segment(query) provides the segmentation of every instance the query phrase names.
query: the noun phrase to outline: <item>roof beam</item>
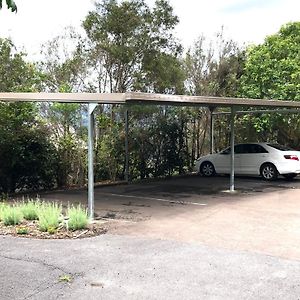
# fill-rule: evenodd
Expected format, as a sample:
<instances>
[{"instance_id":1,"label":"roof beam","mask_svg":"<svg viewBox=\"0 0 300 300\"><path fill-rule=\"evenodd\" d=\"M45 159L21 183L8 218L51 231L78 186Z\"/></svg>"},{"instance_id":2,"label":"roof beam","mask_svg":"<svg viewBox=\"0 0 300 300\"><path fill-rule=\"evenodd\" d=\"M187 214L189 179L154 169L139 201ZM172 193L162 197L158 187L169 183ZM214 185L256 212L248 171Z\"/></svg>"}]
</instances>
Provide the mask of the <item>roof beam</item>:
<instances>
[{"instance_id":1,"label":"roof beam","mask_svg":"<svg viewBox=\"0 0 300 300\"><path fill-rule=\"evenodd\" d=\"M263 99L235 98L221 97L177 95L156 94L148 93L141 93L131 92L129 93L0 93L0 101L18 102L19 101L46 102L86 103L113 104L135 104L135 103L147 105L147 104L162 105L194 106L221 107L270 107L293 108L300 108L300 101L269 100Z\"/></svg>"}]
</instances>

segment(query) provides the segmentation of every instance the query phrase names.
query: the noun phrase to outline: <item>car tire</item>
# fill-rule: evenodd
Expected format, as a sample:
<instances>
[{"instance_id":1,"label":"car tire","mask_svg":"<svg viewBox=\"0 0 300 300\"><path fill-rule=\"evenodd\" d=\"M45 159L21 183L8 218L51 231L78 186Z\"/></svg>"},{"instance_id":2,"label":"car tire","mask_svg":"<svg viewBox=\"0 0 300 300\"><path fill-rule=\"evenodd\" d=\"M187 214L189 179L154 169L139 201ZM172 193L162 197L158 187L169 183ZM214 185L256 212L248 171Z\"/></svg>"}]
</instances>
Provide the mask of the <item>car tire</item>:
<instances>
[{"instance_id":1,"label":"car tire","mask_svg":"<svg viewBox=\"0 0 300 300\"><path fill-rule=\"evenodd\" d=\"M260 173L263 179L267 181L271 181L276 180L278 176L278 172L275 166L271 163L266 163L261 166Z\"/></svg>"},{"instance_id":2,"label":"car tire","mask_svg":"<svg viewBox=\"0 0 300 300\"><path fill-rule=\"evenodd\" d=\"M297 175L296 173L291 173L287 174L282 174L282 175L285 179L290 180L294 179Z\"/></svg>"},{"instance_id":3,"label":"car tire","mask_svg":"<svg viewBox=\"0 0 300 300\"><path fill-rule=\"evenodd\" d=\"M215 170L214 166L211 162L207 161L206 161L202 163L200 167L200 173L205 177L211 177L215 175Z\"/></svg>"}]
</instances>

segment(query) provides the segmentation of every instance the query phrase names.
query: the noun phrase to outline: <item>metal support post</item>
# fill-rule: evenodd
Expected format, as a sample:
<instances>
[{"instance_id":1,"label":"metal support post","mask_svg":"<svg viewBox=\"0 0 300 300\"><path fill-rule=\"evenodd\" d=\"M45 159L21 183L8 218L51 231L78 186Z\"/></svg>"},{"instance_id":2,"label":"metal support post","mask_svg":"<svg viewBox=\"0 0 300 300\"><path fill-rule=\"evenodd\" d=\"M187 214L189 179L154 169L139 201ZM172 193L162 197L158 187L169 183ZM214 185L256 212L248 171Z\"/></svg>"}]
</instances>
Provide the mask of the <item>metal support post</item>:
<instances>
[{"instance_id":1,"label":"metal support post","mask_svg":"<svg viewBox=\"0 0 300 300\"><path fill-rule=\"evenodd\" d=\"M214 152L214 119L213 121L214 114L213 116L214 107L209 107L210 113L210 154L213 154Z\"/></svg>"},{"instance_id":2,"label":"metal support post","mask_svg":"<svg viewBox=\"0 0 300 300\"><path fill-rule=\"evenodd\" d=\"M93 220L94 216L94 168L93 170L94 154L93 150L94 144L94 109L96 108L97 104L89 103L88 106L88 215L91 220Z\"/></svg>"},{"instance_id":3,"label":"metal support post","mask_svg":"<svg viewBox=\"0 0 300 300\"><path fill-rule=\"evenodd\" d=\"M129 180L129 112L127 107L126 106L125 115L125 180L128 184Z\"/></svg>"},{"instance_id":4,"label":"metal support post","mask_svg":"<svg viewBox=\"0 0 300 300\"><path fill-rule=\"evenodd\" d=\"M231 156L230 158L231 162L230 180L230 192L234 192L234 146L235 142L234 129L235 111L235 110L232 106L231 110L231 114L230 131L230 138Z\"/></svg>"}]
</instances>

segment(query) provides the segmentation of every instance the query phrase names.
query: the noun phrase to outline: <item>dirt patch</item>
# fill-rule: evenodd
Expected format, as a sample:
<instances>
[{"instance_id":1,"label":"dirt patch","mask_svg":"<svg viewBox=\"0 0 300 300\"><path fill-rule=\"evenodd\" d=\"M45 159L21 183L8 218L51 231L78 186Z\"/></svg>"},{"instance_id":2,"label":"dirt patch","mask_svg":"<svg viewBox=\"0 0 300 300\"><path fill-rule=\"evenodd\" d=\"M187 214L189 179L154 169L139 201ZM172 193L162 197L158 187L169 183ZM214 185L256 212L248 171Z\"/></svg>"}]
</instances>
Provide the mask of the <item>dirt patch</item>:
<instances>
[{"instance_id":1,"label":"dirt patch","mask_svg":"<svg viewBox=\"0 0 300 300\"><path fill-rule=\"evenodd\" d=\"M38 221L24 221L20 224L15 226L6 226L0 221L0 235L9 235L28 238L45 239L74 239L90 237L101 235L107 233L107 227L106 222L96 221L88 225L86 229L72 231L68 230L64 227L59 227L55 232L51 234L47 232L41 232L38 227Z\"/></svg>"}]
</instances>

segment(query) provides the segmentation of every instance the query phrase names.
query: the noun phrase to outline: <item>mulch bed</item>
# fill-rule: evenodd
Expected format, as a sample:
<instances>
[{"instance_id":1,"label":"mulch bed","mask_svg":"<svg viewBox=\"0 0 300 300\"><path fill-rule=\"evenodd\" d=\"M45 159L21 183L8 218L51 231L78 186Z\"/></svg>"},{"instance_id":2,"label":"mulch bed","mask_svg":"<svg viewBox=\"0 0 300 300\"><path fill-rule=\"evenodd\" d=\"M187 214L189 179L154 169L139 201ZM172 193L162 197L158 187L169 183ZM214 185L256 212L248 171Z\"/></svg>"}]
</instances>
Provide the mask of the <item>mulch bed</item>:
<instances>
[{"instance_id":1,"label":"mulch bed","mask_svg":"<svg viewBox=\"0 0 300 300\"><path fill-rule=\"evenodd\" d=\"M95 221L88 225L86 229L78 230L74 231L68 230L64 227L59 227L55 233L51 234L47 232L41 232L38 227L38 221L24 221L18 225L14 226L6 226L0 221L0 235L9 235L28 238L47 239L77 239L81 238L92 237L104 234L107 232L107 229L104 222ZM21 228L26 228L29 232L25 234L16 233Z\"/></svg>"}]
</instances>

